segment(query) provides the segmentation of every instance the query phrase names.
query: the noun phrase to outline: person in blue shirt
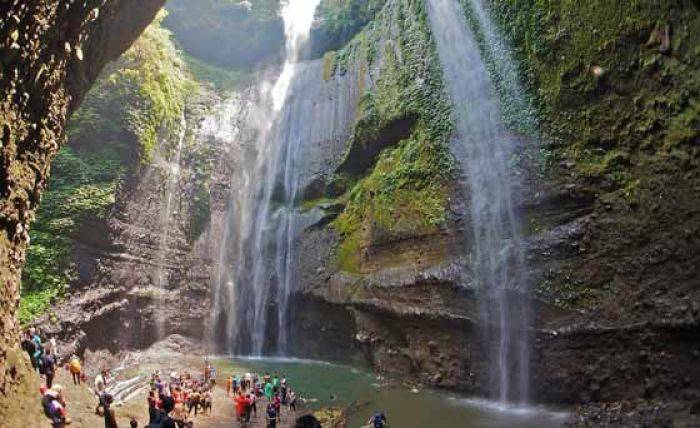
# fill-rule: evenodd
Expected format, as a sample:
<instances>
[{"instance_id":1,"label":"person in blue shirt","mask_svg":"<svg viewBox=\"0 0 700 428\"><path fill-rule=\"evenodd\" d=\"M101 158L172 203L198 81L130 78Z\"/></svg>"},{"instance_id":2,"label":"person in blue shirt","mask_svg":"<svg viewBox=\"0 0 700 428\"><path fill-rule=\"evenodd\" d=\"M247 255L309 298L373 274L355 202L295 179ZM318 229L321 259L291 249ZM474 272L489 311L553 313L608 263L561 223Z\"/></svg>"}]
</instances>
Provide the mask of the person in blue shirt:
<instances>
[{"instance_id":1,"label":"person in blue shirt","mask_svg":"<svg viewBox=\"0 0 700 428\"><path fill-rule=\"evenodd\" d=\"M270 403L267 408L267 414L268 428L276 428L277 418L277 412L273 403Z\"/></svg>"}]
</instances>

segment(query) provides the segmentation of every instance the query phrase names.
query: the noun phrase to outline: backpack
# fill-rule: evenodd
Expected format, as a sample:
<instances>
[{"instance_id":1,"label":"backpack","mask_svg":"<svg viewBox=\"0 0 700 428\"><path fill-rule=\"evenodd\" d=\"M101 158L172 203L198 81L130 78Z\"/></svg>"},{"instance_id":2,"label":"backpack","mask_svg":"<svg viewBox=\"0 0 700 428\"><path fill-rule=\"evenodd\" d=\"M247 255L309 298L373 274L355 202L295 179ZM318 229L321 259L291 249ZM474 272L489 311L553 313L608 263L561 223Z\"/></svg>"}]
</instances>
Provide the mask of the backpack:
<instances>
[{"instance_id":1,"label":"backpack","mask_svg":"<svg viewBox=\"0 0 700 428\"><path fill-rule=\"evenodd\" d=\"M52 421L56 419L61 417L59 412L57 406L55 405L56 397L46 394L42 398L42 405L44 412L45 416L52 420Z\"/></svg>"},{"instance_id":2,"label":"backpack","mask_svg":"<svg viewBox=\"0 0 700 428\"><path fill-rule=\"evenodd\" d=\"M80 361L77 359L72 359L69 366L71 373L80 373L82 368L81 365Z\"/></svg>"},{"instance_id":3,"label":"backpack","mask_svg":"<svg viewBox=\"0 0 700 428\"><path fill-rule=\"evenodd\" d=\"M42 358L42 365L44 370L44 374L49 375L53 374L54 372L54 365L55 363L53 357L50 355L44 355Z\"/></svg>"}]
</instances>

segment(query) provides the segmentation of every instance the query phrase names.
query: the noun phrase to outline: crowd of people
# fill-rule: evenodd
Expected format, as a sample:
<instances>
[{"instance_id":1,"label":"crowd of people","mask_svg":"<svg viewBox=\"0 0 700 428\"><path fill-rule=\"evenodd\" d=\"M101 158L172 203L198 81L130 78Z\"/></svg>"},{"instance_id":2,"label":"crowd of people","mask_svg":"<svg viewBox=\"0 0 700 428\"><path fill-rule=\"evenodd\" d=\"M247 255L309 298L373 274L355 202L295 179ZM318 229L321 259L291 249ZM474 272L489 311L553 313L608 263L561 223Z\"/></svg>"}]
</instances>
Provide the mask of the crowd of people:
<instances>
[{"instance_id":1,"label":"crowd of people","mask_svg":"<svg viewBox=\"0 0 700 428\"><path fill-rule=\"evenodd\" d=\"M149 426L175 426L179 428L187 428L195 426L191 416L211 414L213 403L212 389L215 384L215 379L212 375L212 367L207 365L203 377L195 377L186 372L180 374L171 373L168 380L164 379L159 371L152 372L150 387L147 398L149 413Z\"/></svg>"},{"instance_id":2,"label":"crowd of people","mask_svg":"<svg viewBox=\"0 0 700 428\"><path fill-rule=\"evenodd\" d=\"M55 374L56 366L60 358L58 352L56 339L52 337L45 341L41 336L38 330L34 328L29 328L24 333L22 337L21 346L28 354L33 368L43 376L45 377L47 387L51 388Z\"/></svg>"},{"instance_id":3,"label":"crowd of people","mask_svg":"<svg viewBox=\"0 0 700 428\"><path fill-rule=\"evenodd\" d=\"M293 412L296 411L297 396L289 385L285 376L271 375L266 372L262 378L256 373L246 373L240 377L235 373L226 379L226 394L233 397L237 417L242 426L251 422L251 417L258 418L257 402L264 397L267 403L265 410L265 416L268 427L275 428L281 419L283 405Z\"/></svg>"},{"instance_id":4,"label":"crowd of people","mask_svg":"<svg viewBox=\"0 0 700 428\"><path fill-rule=\"evenodd\" d=\"M27 353L32 366L40 375L44 381L40 388L41 400L44 413L50 420L53 428L61 428L70 423L70 418L68 417L64 389L60 384L53 384L57 369L60 365L61 359L55 337L45 338L37 329L32 327L22 333L21 347ZM81 366L77 357L73 355L67 368L73 373L73 381L79 383L84 379Z\"/></svg>"},{"instance_id":5,"label":"crowd of people","mask_svg":"<svg viewBox=\"0 0 700 428\"><path fill-rule=\"evenodd\" d=\"M213 407L213 389L216 384L216 368L205 359L204 371L193 375L186 371L165 376L158 370L152 372L147 394L148 416L147 428L194 428L194 419L199 415L211 415ZM240 426L245 426L255 420L259 426L262 421L268 428L276 428L282 419L284 409L294 418L297 407L297 395L284 375L266 373L261 376L257 373L233 373L225 378L225 395L230 398ZM63 428L71 423L67 408L64 387L53 382L57 369L63 363L75 386L82 386L88 381L80 359L76 354L62 360L54 337L44 341L37 329L31 328L22 334L22 347L28 354L32 365L43 378L44 382L40 389L44 413L50 420L53 428ZM97 399L95 413L104 418L104 428L117 428L117 421L113 406L114 398L109 389L114 380L109 370L103 368L95 377L93 391ZM382 414L371 419L370 427L386 427L386 418ZM138 420L132 419L129 426L135 428L139 426Z\"/></svg>"}]
</instances>

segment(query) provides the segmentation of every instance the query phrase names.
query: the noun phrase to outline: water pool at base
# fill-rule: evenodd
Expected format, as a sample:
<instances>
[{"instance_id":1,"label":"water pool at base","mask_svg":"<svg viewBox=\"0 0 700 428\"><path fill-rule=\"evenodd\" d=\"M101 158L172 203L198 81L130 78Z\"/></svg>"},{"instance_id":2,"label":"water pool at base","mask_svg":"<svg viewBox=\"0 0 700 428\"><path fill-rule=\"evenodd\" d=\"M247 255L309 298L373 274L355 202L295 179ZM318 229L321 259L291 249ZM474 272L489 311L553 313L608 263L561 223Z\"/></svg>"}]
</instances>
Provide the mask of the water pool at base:
<instances>
[{"instance_id":1,"label":"water pool at base","mask_svg":"<svg viewBox=\"0 0 700 428\"><path fill-rule=\"evenodd\" d=\"M567 419L568 414L537 407L519 408L508 407L499 403L476 399L442 391L425 389L415 392L400 386L389 386L367 370L319 361L281 358L216 358L212 360L217 367L220 381L235 372L239 376L246 372L266 373L284 375L297 395L308 400L307 405L312 408L331 406L349 408L348 428L363 427L376 410L384 411L392 428L484 427L507 427L540 428L561 427Z\"/></svg>"}]
</instances>

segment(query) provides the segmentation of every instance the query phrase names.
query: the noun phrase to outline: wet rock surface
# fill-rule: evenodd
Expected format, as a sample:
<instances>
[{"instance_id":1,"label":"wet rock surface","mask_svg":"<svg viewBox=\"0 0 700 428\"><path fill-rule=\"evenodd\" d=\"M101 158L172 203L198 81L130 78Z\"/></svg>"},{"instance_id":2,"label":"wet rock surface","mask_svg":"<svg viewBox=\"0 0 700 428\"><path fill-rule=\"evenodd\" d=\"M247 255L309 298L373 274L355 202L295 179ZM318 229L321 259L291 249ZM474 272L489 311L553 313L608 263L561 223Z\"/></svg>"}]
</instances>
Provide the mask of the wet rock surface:
<instances>
[{"instance_id":1,"label":"wet rock surface","mask_svg":"<svg viewBox=\"0 0 700 428\"><path fill-rule=\"evenodd\" d=\"M205 198L212 221L208 221L200 235L191 234L191 217L203 202L194 198L198 188L187 175L180 175L170 190L167 181L173 166L157 159L151 165L131 164L127 176L117 192L115 205L110 216L103 225L103 239L96 241L91 238L93 229L82 230L76 238L78 271L82 273L70 296L37 322L43 331L56 336L70 352L82 353L87 349L108 349L113 352L145 348L174 332L201 340L207 334L210 317L210 287L216 259L230 185L229 181L231 168L235 165L232 149L218 140L198 137L199 127L207 105L219 103L219 99L210 94L194 100L188 108L191 119L187 125L196 144L208 146L200 151L208 153L216 160ZM184 157L179 167L186 171L193 167Z\"/></svg>"}]
</instances>

